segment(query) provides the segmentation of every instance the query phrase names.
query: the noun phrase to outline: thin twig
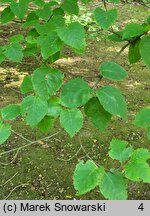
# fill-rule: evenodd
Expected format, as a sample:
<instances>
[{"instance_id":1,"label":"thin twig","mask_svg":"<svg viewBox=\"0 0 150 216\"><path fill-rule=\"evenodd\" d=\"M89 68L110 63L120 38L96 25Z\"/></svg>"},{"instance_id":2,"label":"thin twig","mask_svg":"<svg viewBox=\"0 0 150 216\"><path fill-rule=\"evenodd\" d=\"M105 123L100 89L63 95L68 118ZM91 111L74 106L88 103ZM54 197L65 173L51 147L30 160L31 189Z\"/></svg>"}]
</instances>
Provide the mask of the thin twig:
<instances>
[{"instance_id":1,"label":"thin twig","mask_svg":"<svg viewBox=\"0 0 150 216\"><path fill-rule=\"evenodd\" d=\"M107 4L106 0L103 0L103 4L106 11L107 11Z\"/></svg>"},{"instance_id":2,"label":"thin twig","mask_svg":"<svg viewBox=\"0 0 150 216\"><path fill-rule=\"evenodd\" d=\"M117 36L122 39L122 37L119 33L114 30L113 26L111 26L110 29L108 29L109 32L115 34Z\"/></svg>"},{"instance_id":3,"label":"thin twig","mask_svg":"<svg viewBox=\"0 0 150 216\"><path fill-rule=\"evenodd\" d=\"M138 182L136 182L132 185L130 185L130 190L133 191L131 190L135 189L136 185L137 187Z\"/></svg>"},{"instance_id":4,"label":"thin twig","mask_svg":"<svg viewBox=\"0 0 150 216\"><path fill-rule=\"evenodd\" d=\"M24 187L29 185L29 183L25 183L23 184L17 185L17 186L13 188L10 192L4 199L5 200L7 200L13 192L14 191L18 188L20 187Z\"/></svg>"},{"instance_id":5,"label":"thin twig","mask_svg":"<svg viewBox=\"0 0 150 216\"><path fill-rule=\"evenodd\" d=\"M0 187L3 187L4 186L15 177L18 173L17 171L11 178L7 180L4 184L0 185Z\"/></svg>"},{"instance_id":6,"label":"thin twig","mask_svg":"<svg viewBox=\"0 0 150 216\"><path fill-rule=\"evenodd\" d=\"M56 133L49 136L35 141L31 141L31 142L25 145L21 146L17 148L12 149L1 153L0 156L1 158L1 156L12 152L20 150L19 151L22 149L27 147L31 145L39 142L47 139L51 138L59 133L59 132Z\"/></svg>"},{"instance_id":7,"label":"thin twig","mask_svg":"<svg viewBox=\"0 0 150 216\"><path fill-rule=\"evenodd\" d=\"M61 143L61 140L57 138L55 138L53 139Z\"/></svg>"},{"instance_id":8,"label":"thin twig","mask_svg":"<svg viewBox=\"0 0 150 216\"><path fill-rule=\"evenodd\" d=\"M21 92L11 87L9 88L18 94L23 94Z\"/></svg>"},{"instance_id":9,"label":"thin twig","mask_svg":"<svg viewBox=\"0 0 150 216\"><path fill-rule=\"evenodd\" d=\"M26 138L22 135L13 130L11 130L12 132L24 140L31 143L32 142L34 142Z\"/></svg>"},{"instance_id":10,"label":"thin twig","mask_svg":"<svg viewBox=\"0 0 150 216\"><path fill-rule=\"evenodd\" d=\"M84 147L82 144L81 138L79 134L78 137L79 143L87 158L93 161L93 159L89 156Z\"/></svg>"},{"instance_id":11,"label":"thin twig","mask_svg":"<svg viewBox=\"0 0 150 216\"><path fill-rule=\"evenodd\" d=\"M75 157L76 157L81 150L82 149L85 154L86 157L93 161L93 160L88 154L82 144L82 142L80 137L78 134L78 138L80 146L80 147L74 155L70 158L69 159L57 158L58 160L66 162L70 161Z\"/></svg>"},{"instance_id":12,"label":"thin twig","mask_svg":"<svg viewBox=\"0 0 150 216\"><path fill-rule=\"evenodd\" d=\"M76 157L81 150L82 148L82 146L80 146L80 147L74 155L70 158L69 159L57 158L58 160L67 162L70 161L75 157Z\"/></svg>"},{"instance_id":13,"label":"thin twig","mask_svg":"<svg viewBox=\"0 0 150 216\"><path fill-rule=\"evenodd\" d=\"M77 77L88 78L86 79L94 78L98 78L98 76L87 76L83 74L72 73L67 71L64 71L64 73L71 75L69 76Z\"/></svg>"},{"instance_id":14,"label":"thin twig","mask_svg":"<svg viewBox=\"0 0 150 216\"><path fill-rule=\"evenodd\" d=\"M147 31L143 33L137 37L131 38L130 40L126 40L129 41L124 45L113 59L117 59L124 50L131 44L135 42L140 39L140 37L147 34L149 32Z\"/></svg>"},{"instance_id":15,"label":"thin twig","mask_svg":"<svg viewBox=\"0 0 150 216\"><path fill-rule=\"evenodd\" d=\"M0 162L1 165L6 166L7 166L13 163L16 159L18 155L20 150L18 149L15 155L12 160L8 163L6 163Z\"/></svg>"},{"instance_id":16,"label":"thin twig","mask_svg":"<svg viewBox=\"0 0 150 216\"><path fill-rule=\"evenodd\" d=\"M141 1L137 1L133 3L138 4L148 8L150 8L149 4L150 4L150 3L144 3L146 2ZM127 3L132 4L130 2Z\"/></svg>"},{"instance_id":17,"label":"thin twig","mask_svg":"<svg viewBox=\"0 0 150 216\"><path fill-rule=\"evenodd\" d=\"M95 89L96 89L97 86L100 81L102 80L103 76L101 75L99 75L97 80L95 82L92 88Z\"/></svg>"},{"instance_id":18,"label":"thin twig","mask_svg":"<svg viewBox=\"0 0 150 216\"><path fill-rule=\"evenodd\" d=\"M125 44L116 55L114 58L115 59L117 59L124 50L129 46L130 42L129 42Z\"/></svg>"}]
</instances>

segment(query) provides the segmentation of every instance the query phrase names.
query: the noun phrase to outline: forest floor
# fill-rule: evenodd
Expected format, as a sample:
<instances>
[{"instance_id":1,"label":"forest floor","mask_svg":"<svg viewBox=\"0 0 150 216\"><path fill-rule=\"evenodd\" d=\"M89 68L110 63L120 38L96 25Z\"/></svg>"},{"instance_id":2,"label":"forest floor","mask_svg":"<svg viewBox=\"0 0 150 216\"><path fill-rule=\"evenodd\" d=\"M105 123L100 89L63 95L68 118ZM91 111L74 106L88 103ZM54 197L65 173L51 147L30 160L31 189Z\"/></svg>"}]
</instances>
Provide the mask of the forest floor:
<instances>
[{"instance_id":1,"label":"forest floor","mask_svg":"<svg viewBox=\"0 0 150 216\"><path fill-rule=\"evenodd\" d=\"M80 133L71 140L64 130L60 128L58 121L54 128L46 135L42 134L36 129L32 129L24 123L21 118L16 120L12 126L13 131L18 133L13 133L6 143L0 147L0 153L6 151L25 145L37 140L37 142L17 151L13 151L7 154L1 155L0 160L0 199L65 199L104 199L97 188L91 192L81 197L75 196L76 192L73 186L73 173L78 160L87 160L89 156L98 164L103 165L109 169L115 164L108 156L109 142L114 138L120 139L128 141L135 149L142 146L150 149L150 143L146 137L146 131L136 127L132 122L137 111L144 107L148 106L150 101L150 73L142 61L133 65L129 65L127 53L129 53L127 48L118 58L116 61L128 71L128 79L117 83L105 80L101 81L100 85L113 84L121 89L126 98L128 109L128 121L124 121L118 118L113 118L108 128L104 133L100 133L87 119L84 122L84 126ZM97 35L97 39L87 37L87 47L84 56L79 56L73 53L67 48L64 52L63 58L56 62L56 67L60 68L65 75L65 81L73 77L70 73L85 77L91 86L95 81L94 76L98 74L98 69L101 61L112 60L116 54L125 43L116 43L112 42L107 39L108 33L101 30ZM32 74L34 69L40 65L33 59L25 59L21 64L8 62L4 62L0 68L0 107L13 103L20 103L23 97L19 90L19 86L26 74ZM119 19L116 24L121 29L127 22L142 22L147 19L148 11L144 7L137 5L122 4L117 6L119 11ZM145 184L141 183L129 183L129 199L150 199L150 185ZM0 42L4 42L8 36L21 32L21 27L17 24L2 27L1 40ZM45 140L42 139L45 137L50 137Z\"/></svg>"}]
</instances>

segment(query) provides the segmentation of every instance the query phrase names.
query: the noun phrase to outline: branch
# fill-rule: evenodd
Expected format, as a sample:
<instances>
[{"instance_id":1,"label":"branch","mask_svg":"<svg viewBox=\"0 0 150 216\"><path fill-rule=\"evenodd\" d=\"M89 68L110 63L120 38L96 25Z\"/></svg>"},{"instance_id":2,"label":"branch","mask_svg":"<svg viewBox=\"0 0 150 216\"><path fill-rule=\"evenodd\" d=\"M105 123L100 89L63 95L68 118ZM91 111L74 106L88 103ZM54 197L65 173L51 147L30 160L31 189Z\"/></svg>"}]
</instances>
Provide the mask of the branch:
<instances>
[{"instance_id":1,"label":"branch","mask_svg":"<svg viewBox=\"0 0 150 216\"><path fill-rule=\"evenodd\" d=\"M31 145L39 142L47 139L51 138L59 133L60 132L57 132L47 137L34 141L27 140L31 143L29 143L27 144L19 147L17 148L12 149L4 152L0 153L0 157L3 155L16 151L20 151L22 149L27 147Z\"/></svg>"},{"instance_id":2,"label":"branch","mask_svg":"<svg viewBox=\"0 0 150 216\"><path fill-rule=\"evenodd\" d=\"M126 41L128 41L120 50L114 58L114 59L118 58L123 51L131 44L135 42L141 38L141 36L145 35L149 32L148 31L143 33L137 37L135 37L129 40Z\"/></svg>"},{"instance_id":3,"label":"branch","mask_svg":"<svg viewBox=\"0 0 150 216\"><path fill-rule=\"evenodd\" d=\"M82 144L81 138L79 133L78 136L79 143L81 147L87 158L93 161L94 161L89 155L86 151L83 145ZM95 162L95 163L97 166L99 165Z\"/></svg>"},{"instance_id":4,"label":"branch","mask_svg":"<svg viewBox=\"0 0 150 216\"><path fill-rule=\"evenodd\" d=\"M13 161L14 163L19 153L19 148L16 153L12 159L9 163L6 163L0 162L1 165L6 166L7 166L13 163Z\"/></svg>"},{"instance_id":5,"label":"branch","mask_svg":"<svg viewBox=\"0 0 150 216\"><path fill-rule=\"evenodd\" d=\"M117 59L120 55L130 44L130 42L129 42L125 44L116 55L113 59Z\"/></svg>"},{"instance_id":6,"label":"branch","mask_svg":"<svg viewBox=\"0 0 150 216\"><path fill-rule=\"evenodd\" d=\"M66 162L70 161L75 157L76 157L81 150L82 148L82 146L80 146L80 147L74 155L70 158L69 159L57 158L58 160Z\"/></svg>"},{"instance_id":7,"label":"branch","mask_svg":"<svg viewBox=\"0 0 150 216\"><path fill-rule=\"evenodd\" d=\"M101 75L99 75L97 80L95 82L92 88L95 89L96 89L97 86L100 81L102 80L103 76Z\"/></svg>"},{"instance_id":8,"label":"branch","mask_svg":"<svg viewBox=\"0 0 150 216\"><path fill-rule=\"evenodd\" d=\"M18 188L20 187L24 187L29 185L29 183L25 183L23 184L17 185L17 186L13 188L10 192L4 199L5 200L7 200L13 192L14 191Z\"/></svg>"},{"instance_id":9,"label":"branch","mask_svg":"<svg viewBox=\"0 0 150 216\"><path fill-rule=\"evenodd\" d=\"M62 72L70 75L70 76L77 77L88 78L86 79L94 78L98 78L98 76L87 76L82 74L72 73L68 71L64 71Z\"/></svg>"},{"instance_id":10,"label":"branch","mask_svg":"<svg viewBox=\"0 0 150 216\"><path fill-rule=\"evenodd\" d=\"M102 0L105 10L107 11L107 1L106 0Z\"/></svg>"},{"instance_id":11,"label":"branch","mask_svg":"<svg viewBox=\"0 0 150 216\"><path fill-rule=\"evenodd\" d=\"M17 171L11 178L7 180L4 184L0 185L0 187L3 187L4 186L15 177L18 173Z\"/></svg>"},{"instance_id":12,"label":"branch","mask_svg":"<svg viewBox=\"0 0 150 216\"><path fill-rule=\"evenodd\" d=\"M11 130L12 132L18 136L26 141L31 143L32 141L26 138L22 135L18 133L13 130Z\"/></svg>"},{"instance_id":13,"label":"branch","mask_svg":"<svg viewBox=\"0 0 150 216\"><path fill-rule=\"evenodd\" d=\"M135 1L135 3L139 4L145 7L150 8L150 6L146 5L150 3L145 3L144 1L140 0L139 1Z\"/></svg>"}]
</instances>

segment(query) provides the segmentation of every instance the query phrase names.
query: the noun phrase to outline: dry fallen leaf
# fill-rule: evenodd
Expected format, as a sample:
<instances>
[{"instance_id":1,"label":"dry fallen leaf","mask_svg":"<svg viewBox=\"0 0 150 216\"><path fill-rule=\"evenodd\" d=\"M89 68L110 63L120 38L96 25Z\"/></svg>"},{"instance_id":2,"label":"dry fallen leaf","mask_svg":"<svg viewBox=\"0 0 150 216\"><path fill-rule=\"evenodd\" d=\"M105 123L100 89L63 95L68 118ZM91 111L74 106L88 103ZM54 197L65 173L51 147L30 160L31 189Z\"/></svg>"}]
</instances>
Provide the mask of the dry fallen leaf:
<instances>
[{"instance_id":1,"label":"dry fallen leaf","mask_svg":"<svg viewBox=\"0 0 150 216\"><path fill-rule=\"evenodd\" d=\"M40 140L39 142L38 140L38 144L44 145L45 143L44 142Z\"/></svg>"}]
</instances>

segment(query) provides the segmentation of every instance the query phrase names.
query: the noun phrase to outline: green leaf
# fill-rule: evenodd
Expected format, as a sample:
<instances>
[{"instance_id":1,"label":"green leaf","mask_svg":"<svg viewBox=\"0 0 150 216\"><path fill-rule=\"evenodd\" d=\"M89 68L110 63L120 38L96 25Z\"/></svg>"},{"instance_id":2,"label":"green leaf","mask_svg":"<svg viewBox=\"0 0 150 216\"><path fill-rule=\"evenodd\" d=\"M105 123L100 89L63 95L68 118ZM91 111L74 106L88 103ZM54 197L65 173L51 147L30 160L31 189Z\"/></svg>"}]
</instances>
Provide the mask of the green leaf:
<instances>
[{"instance_id":1,"label":"green leaf","mask_svg":"<svg viewBox=\"0 0 150 216\"><path fill-rule=\"evenodd\" d=\"M5 60L5 56L1 53L0 54L0 64Z\"/></svg>"},{"instance_id":2,"label":"green leaf","mask_svg":"<svg viewBox=\"0 0 150 216\"><path fill-rule=\"evenodd\" d=\"M33 28L33 29L28 32L26 38L27 43L33 45L31 44L36 44L37 46L37 39L39 36L38 31L37 33L36 29ZM26 46L27 48L27 45Z\"/></svg>"},{"instance_id":3,"label":"green leaf","mask_svg":"<svg viewBox=\"0 0 150 216\"><path fill-rule=\"evenodd\" d=\"M118 64L114 62L108 61L110 62L105 62L101 64L100 68L100 72L102 75L102 76L111 80L115 80L119 81L125 79L127 77L127 73L125 69Z\"/></svg>"},{"instance_id":4,"label":"green leaf","mask_svg":"<svg viewBox=\"0 0 150 216\"><path fill-rule=\"evenodd\" d=\"M141 25L136 23L129 23L131 24L127 24L123 32L123 37L121 37L125 40L126 38L126 40L130 40L131 38L140 36L141 35L145 32L145 28Z\"/></svg>"},{"instance_id":5,"label":"green leaf","mask_svg":"<svg viewBox=\"0 0 150 216\"><path fill-rule=\"evenodd\" d=\"M33 45L31 44L36 44L37 42L37 38L39 37L39 33L37 32L35 28L33 28L29 31L28 32L26 38L27 43Z\"/></svg>"},{"instance_id":6,"label":"green leaf","mask_svg":"<svg viewBox=\"0 0 150 216\"><path fill-rule=\"evenodd\" d=\"M47 22L43 24L38 24L40 23L36 24L36 26L35 27L37 32L41 35L47 35L53 33L51 32L56 32L56 27L54 23L50 21L51 22Z\"/></svg>"},{"instance_id":7,"label":"green leaf","mask_svg":"<svg viewBox=\"0 0 150 216\"><path fill-rule=\"evenodd\" d=\"M147 137L150 141L150 127L148 127L147 132Z\"/></svg>"},{"instance_id":8,"label":"green leaf","mask_svg":"<svg viewBox=\"0 0 150 216\"><path fill-rule=\"evenodd\" d=\"M142 59L149 69L150 69L150 36L146 36L142 38L140 44L140 51L141 57Z\"/></svg>"},{"instance_id":9,"label":"green leaf","mask_svg":"<svg viewBox=\"0 0 150 216\"><path fill-rule=\"evenodd\" d=\"M56 61L61 58L61 54L59 50L58 52L57 52L51 56L47 59L48 63L51 64L55 62Z\"/></svg>"},{"instance_id":10,"label":"green leaf","mask_svg":"<svg viewBox=\"0 0 150 216\"><path fill-rule=\"evenodd\" d=\"M31 76L25 76L22 83L20 87L21 93L25 94L33 91L32 81L31 80Z\"/></svg>"},{"instance_id":11,"label":"green leaf","mask_svg":"<svg viewBox=\"0 0 150 216\"><path fill-rule=\"evenodd\" d=\"M31 45L30 47L30 44L27 44L27 46L23 51L24 57L29 57L29 56L37 58L36 57L38 56L36 55L39 50L38 49L35 44L35 46L33 45L34 46Z\"/></svg>"},{"instance_id":12,"label":"green leaf","mask_svg":"<svg viewBox=\"0 0 150 216\"><path fill-rule=\"evenodd\" d=\"M74 186L77 191L77 195L81 195L86 193L90 191L100 184L105 173L105 171L103 167L97 167L95 163L93 161L89 160L85 163L85 165L83 161L80 161L76 166L76 168L74 172L73 179Z\"/></svg>"},{"instance_id":13,"label":"green leaf","mask_svg":"<svg viewBox=\"0 0 150 216\"><path fill-rule=\"evenodd\" d=\"M58 35L63 42L80 52L80 51L83 52L85 47L85 32L84 28L80 23L76 22L72 23L68 26L69 27L59 29L58 31Z\"/></svg>"},{"instance_id":14,"label":"green leaf","mask_svg":"<svg viewBox=\"0 0 150 216\"><path fill-rule=\"evenodd\" d=\"M53 31L54 32L55 32L59 30L60 31L65 28L65 20L63 16L59 15L56 15L52 17L49 22L48 22L44 24L38 24L35 26L37 31L40 35L51 35Z\"/></svg>"},{"instance_id":15,"label":"green leaf","mask_svg":"<svg viewBox=\"0 0 150 216\"><path fill-rule=\"evenodd\" d=\"M0 63L2 63L5 59L6 58L3 53L3 46L0 46Z\"/></svg>"},{"instance_id":16,"label":"green leaf","mask_svg":"<svg viewBox=\"0 0 150 216\"><path fill-rule=\"evenodd\" d=\"M82 128L83 122L83 117L81 111L75 108L72 109L62 110L60 114L60 123L62 127L70 136L71 137L72 137Z\"/></svg>"},{"instance_id":17,"label":"green leaf","mask_svg":"<svg viewBox=\"0 0 150 216\"><path fill-rule=\"evenodd\" d=\"M59 4L57 0L56 1L52 0L53 1L49 1L48 5L51 7L55 6L56 8L60 5Z\"/></svg>"},{"instance_id":18,"label":"green leaf","mask_svg":"<svg viewBox=\"0 0 150 216\"><path fill-rule=\"evenodd\" d=\"M9 3L13 0L1 0L1 3Z\"/></svg>"},{"instance_id":19,"label":"green leaf","mask_svg":"<svg viewBox=\"0 0 150 216\"><path fill-rule=\"evenodd\" d=\"M81 0L81 2L85 4L93 1L94 0Z\"/></svg>"},{"instance_id":20,"label":"green leaf","mask_svg":"<svg viewBox=\"0 0 150 216\"><path fill-rule=\"evenodd\" d=\"M147 24L150 25L150 14L147 19Z\"/></svg>"},{"instance_id":21,"label":"green leaf","mask_svg":"<svg viewBox=\"0 0 150 216\"><path fill-rule=\"evenodd\" d=\"M16 119L17 116L20 115L20 105L15 104L11 104L7 106L3 108L2 107L1 114L3 119L7 121L8 120L12 120Z\"/></svg>"},{"instance_id":22,"label":"green leaf","mask_svg":"<svg viewBox=\"0 0 150 216\"><path fill-rule=\"evenodd\" d=\"M80 78L76 78L69 81L65 84L60 95L61 101L62 104L67 107L71 108L78 107L83 105L91 98L93 91L90 87L87 82Z\"/></svg>"},{"instance_id":23,"label":"green leaf","mask_svg":"<svg viewBox=\"0 0 150 216\"><path fill-rule=\"evenodd\" d=\"M99 98L94 97L90 99L84 107L84 110L86 114L90 119L93 124L101 131L104 131L108 125L108 121L109 122L111 118L111 114L110 114L106 111L104 109L100 103L98 99Z\"/></svg>"},{"instance_id":24,"label":"green leaf","mask_svg":"<svg viewBox=\"0 0 150 216\"><path fill-rule=\"evenodd\" d=\"M120 0L108 0L108 2L115 3L117 4L120 3Z\"/></svg>"},{"instance_id":25,"label":"green leaf","mask_svg":"<svg viewBox=\"0 0 150 216\"><path fill-rule=\"evenodd\" d=\"M100 8L96 8L94 12L94 16L97 23L101 28L107 30L109 27L113 25L117 18L118 17L117 10L115 9L108 10L106 11Z\"/></svg>"},{"instance_id":26,"label":"green leaf","mask_svg":"<svg viewBox=\"0 0 150 216\"><path fill-rule=\"evenodd\" d=\"M144 108L138 112L135 118L134 123L136 125L142 128L148 128L146 127L150 126L150 108Z\"/></svg>"},{"instance_id":27,"label":"green leaf","mask_svg":"<svg viewBox=\"0 0 150 216\"><path fill-rule=\"evenodd\" d=\"M145 29L145 34L142 35L145 35L149 32L150 28L150 24L144 23L142 25Z\"/></svg>"},{"instance_id":28,"label":"green leaf","mask_svg":"<svg viewBox=\"0 0 150 216\"><path fill-rule=\"evenodd\" d=\"M22 20L24 17L28 9L28 3L30 3L26 0L19 0L19 2L18 3L13 0L12 1L10 5L11 10L18 18Z\"/></svg>"},{"instance_id":29,"label":"green leaf","mask_svg":"<svg viewBox=\"0 0 150 216\"><path fill-rule=\"evenodd\" d=\"M60 104L60 98L56 97L51 97L48 101L48 111L47 115L49 116L58 117L59 116L62 109L61 105Z\"/></svg>"},{"instance_id":30,"label":"green leaf","mask_svg":"<svg viewBox=\"0 0 150 216\"><path fill-rule=\"evenodd\" d=\"M23 35L20 34L16 34L18 35L15 35L9 38L9 41L12 43L17 43L24 40L24 39Z\"/></svg>"},{"instance_id":31,"label":"green leaf","mask_svg":"<svg viewBox=\"0 0 150 216\"><path fill-rule=\"evenodd\" d=\"M45 3L44 0L34 0L34 2L37 6L41 7L44 6Z\"/></svg>"},{"instance_id":32,"label":"green leaf","mask_svg":"<svg viewBox=\"0 0 150 216\"><path fill-rule=\"evenodd\" d=\"M26 116L26 121L31 127L35 127L44 117L47 113L48 109L48 106L47 101L43 100L43 99L36 96L29 96L25 98L24 98L22 102L22 105L21 110L22 114Z\"/></svg>"},{"instance_id":33,"label":"green leaf","mask_svg":"<svg viewBox=\"0 0 150 216\"><path fill-rule=\"evenodd\" d=\"M63 45L62 41L59 38L56 33L52 33L46 36L42 36L38 37L37 42L38 44L41 48L42 57L45 59L47 59L54 54L61 50L61 49Z\"/></svg>"},{"instance_id":34,"label":"green leaf","mask_svg":"<svg viewBox=\"0 0 150 216\"><path fill-rule=\"evenodd\" d=\"M120 172L112 173L111 172L107 172L104 177L100 185L100 190L104 197L110 200L126 200L128 196L127 193L127 182L125 178L123 178L122 174Z\"/></svg>"},{"instance_id":35,"label":"green leaf","mask_svg":"<svg viewBox=\"0 0 150 216\"><path fill-rule=\"evenodd\" d=\"M3 124L0 120L0 144L2 144L8 139L11 134L11 130L10 132L11 129L11 126L8 124Z\"/></svg>"},{"instance_id":36,"label":"green leaf","mask_svg":"<svg viewBox=\"0 0 150 216\"><path fill-rule=\"evenodd\" d=\"M4 24L5 24L11 21L12 19L13 21L14 15L12 11L11 11L10 7L8 7L4 9L1 13L1 23Z\"/></svg>"},{"instance_id":37,"label":"green leaf","mask_svg":"<svg viewBox=\"0 0 150 216\"><path fill-rule=\"evenodd\" d=\"M69 13L69 14L73 14L78 15L79 11L78 3L77 0L64 0L64 2L65 3L61 4L61 8L65 11Z\"/></svg>"},{"instance_id":38,"label":"green leaf","mask_svg":"<svg viewBox=\"0 0 150 216\"><path fill-rule=\"evenodd\" d=\"M46 21L48 21L50 17L52 14L52 12L50 8L49 4L45 4L44 7L35 11L36 15L40 16L38 17Z\"/></svg>"},{"instance_id":39,"label":"green leaf","mask_svg":"<svg viewBox=\"0 0 150 216\"><path fill-rule=\"evenodd\" d=\"M58 14L56 15L51 18L51 22L55 25L56 30L61 29L66 27L65 21L66 21L64 17L64 15Z\"/></svg>"},{"instance_id":40,"label":"green leaf","mask_svg":"<svg viewBox=\"0 0 150 216\"><path fill-rule=\"evenodd\" d=\"M139 47L141 39L139 39L137 40L132 43L130 43L128 55L128 57L130 64L132 64L138 62L141 58Z\"/></svg>"},{"instance_id":41,"label":"green leaf","mask_svg":"<svg viewBox=\"0 0 150 216\"><path fill-rule=\"evenodd\" d=\"M13 0L1 0L1 3L9 3Z\"/></svg>"},{"instance_id":42,"label":"green leaf","mask_svg":"<svg viewBox=\"0 0 150 216\"><path fill-rule=\"evenodd\" d=\"M36 14L35 11L32 11L32 12L28 14L26 19L25 23L22 24L22 27L26 28L29 27L34 26L39 23L39 18Z\"/></svg>"},{"instance_id":43,"label":"green leaf","mask_svg":"<svg viewBox=\"0 0 150 216\"><path fill-rule=\"evenodd\" d=\"M44 133L48 133L51 128L53 127L54 123L54 118L49 116L45 116L41 121L41 122L38 123L37 127Z\"/></svg>"},{"instance_id":44,"label":"green leaf","mask_svg":"<svg viewBox=\"0 0 150 216\"><path fill-rule=\"evenodd\" d=\"M52 68L48 68L44 67L43 68L39 68L34 71L32 79L33 86L35 91L40 97L48 99L51 95L52 95L61 87L64 76L60 71Z\"/></svg>"},{"instance_id":45,"label":"green leaf","mask_svg":"<svg viewBox=\"0 0 150 216\"><path fill-rule=\"evenodd\" d=\"M17 43L13 43L15 44L11 44L10 46L7 46L7 48L5 52L4 53L7 58L15 62L20 62L23 58L23 51L22 51L23 49L21 45Z\"/></svg>"},{"instance_id":46,"label":"green leaf","mask_svg":"<svg viewBox=\"0 0 150 216\"><path fill-rule=\"evenodd\" d=\"M60 8L55 8L53 11L53 13L54 17L58 15L64 16L65 14L64 10L63 9L59 7Z\"/></svg>"},{"instance_id":47,"label":"green leaf","mask_svg":"<svg viewBox=\"0 0 150 216\"><path fill-rule=\"evenodd\" d=\"M128 118L127 117L127 108L124 96L121 93L118 89L112 86L106 86L99 89L98 89L96 94L100 102L106 111L112 114L123 118L124 119Z\"/></svg>"},{"instance_id":48,"label":"green leaf","mask_svg":"<svg viewBox=\"0 0 150 216\"><path fill-rule=\"evenodd\" d=\"M150 183L150 168L148 163L147 162L148 159L150 159L150 153L147 149L140 148L136 150L135 150L132 155L130 160L129 161L125 166L124 168L125 174L127 178L133 181L137 181L144 180L142 181L146 183L146 182Z\"/></svg>"},{"instance_id":49,"label":"green leaf","mask_svg":"<svg viewBox=\"0 0 150 216\"><path fill-rule=\"evenodd\" d=\"M124 162L124 161L128 160L131 155L133 150L132 147L128 147L127 149L128 142L116 139L113 139L110 144L110 148L109 155L112 159L119 160L120 162Z\"/></svg>"},{"instance_id":50,"label":"green leaf","mask_svg":"<svg viewBox=\"0 0 150 216\"><path fill-rule=\"evenodd\" d=\"M123 41L122 37L123 33L122 31L117 31L119 32L116 32L108 36L108 38L112 41L118 42L122 42Z\"/></svg>"}]
</instances>

